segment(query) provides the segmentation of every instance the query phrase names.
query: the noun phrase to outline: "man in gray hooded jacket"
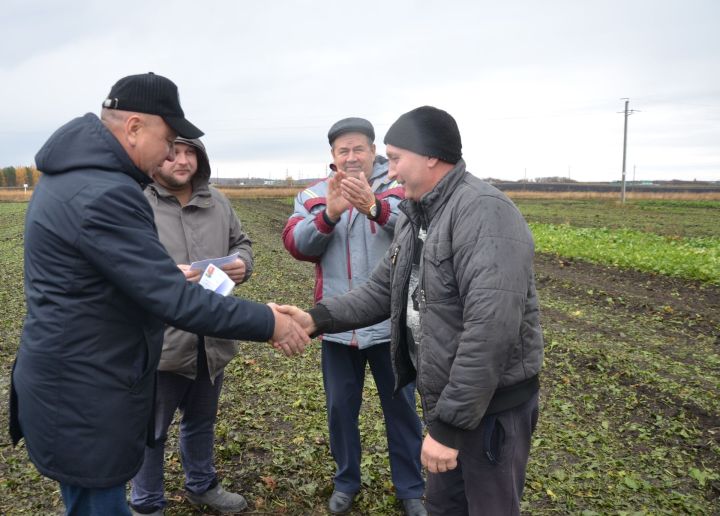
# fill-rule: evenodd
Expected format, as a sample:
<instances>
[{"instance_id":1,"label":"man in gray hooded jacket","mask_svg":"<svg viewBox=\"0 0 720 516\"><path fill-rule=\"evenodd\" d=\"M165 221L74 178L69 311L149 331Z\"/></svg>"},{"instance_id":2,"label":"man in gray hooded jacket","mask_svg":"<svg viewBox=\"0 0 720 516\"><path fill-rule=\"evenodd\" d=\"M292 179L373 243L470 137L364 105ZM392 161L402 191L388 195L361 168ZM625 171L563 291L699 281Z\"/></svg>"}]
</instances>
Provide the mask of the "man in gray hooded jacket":
<instances>
[{"instance_id":1,"label":"man in gray hooded jacket","mask_svg":"<svg viewBox=\"0 0 720 516\"><path fill-rule=\"evenodd\" d=\"M241 495L225 491L218 482L213 462L214 427L225 365L237 354L238 347L235 341L193 334L167 325L158 370L156 402L154 447L146 447L143 465L132 481L131 504L136 514L161 514L166 504L163 486L164 449L169 426L177 409L182 411L179 442L188 499L195 504L205 504L221 512L236 512L246 509L247 503ZM211 171L205 147L200 140L178 137L175 141L175 160L164 162L151 177L155 182L147 186L144 193L153 211L160 241L189 281L198 282L203 270L190 268L190 262L238 253L235 261L221 268L237 284L246 281L252 273L253 258L250 240L242 231L240 222L227 198L209 184Z\"/></svg>"},{"instance_id":2,"label":"man in gray hooded jacket","mask_svg":"<svg viewBox=\"0 0 720 516\"><path fill-rule=\"evenodd\" d=\"M426 505L429 515L519 514L531 439L538 417L539 373L544 355L533 269L534 244L529 228L517 208L503 193L467 172L462 156L460 134L456 122L447 112L425 105L401 116L389 129L385 137L390 177L404 185L406 199L401 205L393 243L366 283L339 297L323 299L307 314L292 308L280 308L293 316L308 332L332 333L370 324L391 316L391 350L397 390L415 379L421 399L428 432L422 445L421 460L428 470Z\"/></svg>"}]
</instances>

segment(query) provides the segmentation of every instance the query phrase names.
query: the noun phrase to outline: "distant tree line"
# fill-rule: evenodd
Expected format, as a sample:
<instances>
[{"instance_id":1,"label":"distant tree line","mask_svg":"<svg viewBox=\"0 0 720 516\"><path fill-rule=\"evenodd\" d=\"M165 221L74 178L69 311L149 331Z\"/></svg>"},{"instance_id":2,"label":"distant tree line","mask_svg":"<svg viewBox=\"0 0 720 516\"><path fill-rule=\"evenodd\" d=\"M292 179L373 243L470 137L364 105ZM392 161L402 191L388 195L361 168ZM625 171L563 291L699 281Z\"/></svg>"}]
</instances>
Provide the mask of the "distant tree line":
<instances>
[{"instance_id":1,"label":"distant tree line","mask_svg":"<svg viewBox=\"0 0 720 516\"><path fill-rule=\"evenodd\" d=\"M0 178L0 187L22 187L25 183L29 187L33 187L39 181L41 174L35 167L17 167L9 166L1 169Z\"/></svg>"}]
</instances>

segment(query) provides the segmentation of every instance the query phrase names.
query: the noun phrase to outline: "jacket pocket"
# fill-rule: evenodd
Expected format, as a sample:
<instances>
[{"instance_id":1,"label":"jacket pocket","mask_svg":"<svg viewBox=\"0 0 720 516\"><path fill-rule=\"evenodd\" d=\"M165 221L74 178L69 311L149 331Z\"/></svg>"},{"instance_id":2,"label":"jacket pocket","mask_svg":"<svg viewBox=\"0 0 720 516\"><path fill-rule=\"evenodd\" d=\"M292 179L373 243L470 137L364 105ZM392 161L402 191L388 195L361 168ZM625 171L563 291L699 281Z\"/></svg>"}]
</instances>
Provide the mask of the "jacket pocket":
<instances>
[{"instance_id":1,"label":"jacket pocket","mask_svg":"<svg viewBox=\"0 0 720 516\"><path fill-rule=\"evenodd\" d=\"M505 441L505 430L500 420L497 415L488 415L483 421L483 433L482 448L483 454L490 464L495 465L502 461Z\"/></svg>"},{"instance_id":2,"label":"jacket pocket","mask_svg":"<svg viewBox=\"0 0 720 516\"><path fill-rule=\"evenodd\" d=\"M139 373L130 386L130 391L134 394L141 392L148 387L146 385L148 377L152 376L153 378L157 370L162 349L163 330L164 324L160 323L149 326L144 324L143 331L143 342L141 348L142 352L137 358L135 366Z\"/></svg>"},{"instance_id":3,"label":"jacket pocket","mask_svg":"<svg viewBox=\"0 0 720 516\"><path fill-rule=\"evenodd\" d=\"M451 299L458 296L458 291L453 262L453 253L451 243L448 239L438 242L426 243L424 249L423 258L425 262L423 268L424 280L424 287L427 301L430 302Z\"/></svg>"},{"instance_id":4,"label":"jacket pocket","mask_svg":"<svg viewBox=\"0 0 720 516\"><path fill-rule=\"evenodd\" d=\"M506 427L508 423L507 418L503 418L501 414L494 414L483 417L478 428L467 436L463 446L463 451L465 455L480 464L487 466L495 466L503 463L505 459Z\"/></svg>"},{"instance_id":5,"label":"jacket pocket","mask_svg":"<svg viewBox=\"0 0 720 516\"><path fill-rule=\"evenodd\" d=\"M10 389L9 412L9 432L14 446L17 445L20 440L23 436L22 430L19 423L18 406L18 402L17 393L14 386L13 377L16 363L16 359L13 363L10 375Z\"/></svg>"}]
</instances>

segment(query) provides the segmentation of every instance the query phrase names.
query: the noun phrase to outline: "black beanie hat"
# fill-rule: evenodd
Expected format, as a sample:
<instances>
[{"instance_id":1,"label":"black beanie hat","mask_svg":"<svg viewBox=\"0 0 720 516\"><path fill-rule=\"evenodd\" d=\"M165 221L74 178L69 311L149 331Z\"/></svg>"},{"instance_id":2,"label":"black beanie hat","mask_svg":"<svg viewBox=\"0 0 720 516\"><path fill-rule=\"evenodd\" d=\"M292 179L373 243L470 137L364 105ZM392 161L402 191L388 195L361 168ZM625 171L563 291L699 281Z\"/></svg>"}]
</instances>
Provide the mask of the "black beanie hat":
<instances>
[{"instance_id":1,"label":"black beanie hat","mask_svg":"<svg viewBox=\"0 0 720 516\"><path fill-rule=\"evenodd\" d=\"M462 147L460 133L456 122L452 116L447 112L431 106L422 106L403 114L388 130L384 138L384 143L412 151L423 156L433 157L455 165L462 157Z\"/></svg>"}]
</instances>

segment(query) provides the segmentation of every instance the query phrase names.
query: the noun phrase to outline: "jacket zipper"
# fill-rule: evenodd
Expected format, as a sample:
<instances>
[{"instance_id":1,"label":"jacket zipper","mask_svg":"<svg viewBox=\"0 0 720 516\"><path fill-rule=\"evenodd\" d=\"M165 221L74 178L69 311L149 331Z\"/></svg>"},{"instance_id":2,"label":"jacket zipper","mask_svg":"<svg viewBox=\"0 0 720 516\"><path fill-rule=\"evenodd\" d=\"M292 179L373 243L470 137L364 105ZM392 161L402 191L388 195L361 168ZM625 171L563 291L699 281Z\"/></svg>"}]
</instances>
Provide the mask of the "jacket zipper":
<instances>
[{"instance_id":1,"label":"jacket zipper","mask_svg":"<svg viewBox=\"0 0 720 516\"><path fill-rule=\"evenodd\" d=\"M400 246L398 246L400 245L396 246L391 257L391 263L393 267L395 266L398 254L399 254Z\"/></svg>"},{"instance_id":2,"label":"jacket zipper","mask_svg":"<svg viewBox=\"0 0 720 516\"><path fill-rule=\"evenodd\" d=\"M352 218L352 205L348 212L347 226L346 235L347 235L346 242L346 260L348 283L348 291L353 289L352 280L351 253L350 246L351 216ZM357 338L356 330L352 330L351 338L350 342L350 346L360 347Z\"/></svg>"},{"instance_id":3,"label":"jacket zipper","mask_svg":"<svg viewBox=\"0 0 720 516\"><path fill-rule=\"evenodd\" d=\"M407 320L407 308L409 292L409 280L412 270L412 265L414 258L418 228L414 224L410 218L410 223L412 230L410 241L410 264L403 280L404 290L404 303ZM419 344L421 335L418 335L415 343L416 349L416 388L420 394L421 405L423 410L423 419L427 420L427 411L425 401L421 389L421 365L422 361L421 352L422 346ZM420 312L422 315L424 293L421 289L421 301ZM396 259L397 252L392 256ZM419 282L423 278L419 276ZM422 322L419 327L422 328ZM420 268L418 272L420 275Z\"/></svg>"},{"instance_id":4,"label":"jacket zipper","mask_svg":"<svg viewBox=\"0 0 720 516\"><path fill-rule=\"evenodd\" d=\"M424 245L419 258L418 271L419 305L419 314L420 328L422 333L422 324L423 314L426 310L427 303L426 300L426 293L424 287L424 261L423 257L424 249ZM421 380L421 370L423 347L416 342L417 378L416 383L417 389L420 395L421 406L423 411L423 418L427 424L427 417L428 413L424 396L421 389L422 385ZM415 240L419 238L419 233L422 228L416 229L415 225L411 223L413 230L413 244L415 244ZM413 245L413 260L415 251ZM427 240L427 231L424 239Z\"/></svg>"}]
</instances>

